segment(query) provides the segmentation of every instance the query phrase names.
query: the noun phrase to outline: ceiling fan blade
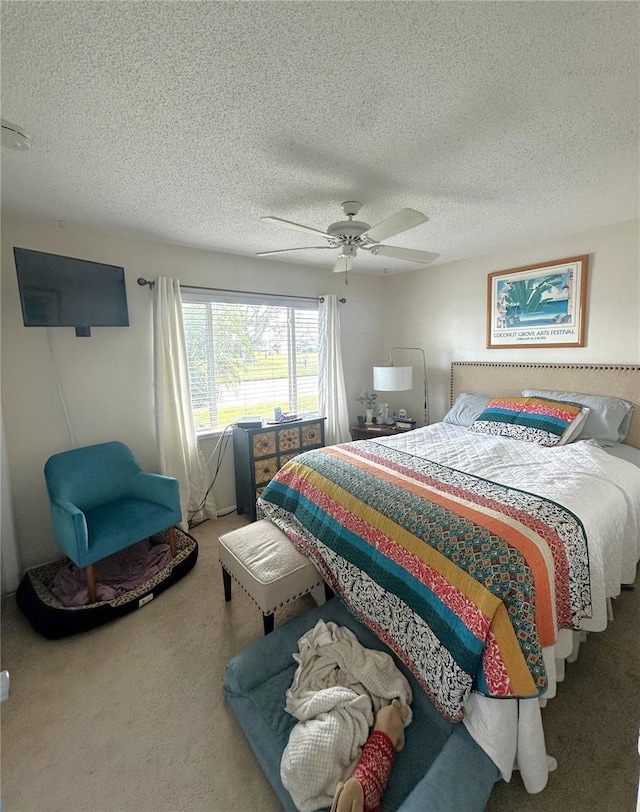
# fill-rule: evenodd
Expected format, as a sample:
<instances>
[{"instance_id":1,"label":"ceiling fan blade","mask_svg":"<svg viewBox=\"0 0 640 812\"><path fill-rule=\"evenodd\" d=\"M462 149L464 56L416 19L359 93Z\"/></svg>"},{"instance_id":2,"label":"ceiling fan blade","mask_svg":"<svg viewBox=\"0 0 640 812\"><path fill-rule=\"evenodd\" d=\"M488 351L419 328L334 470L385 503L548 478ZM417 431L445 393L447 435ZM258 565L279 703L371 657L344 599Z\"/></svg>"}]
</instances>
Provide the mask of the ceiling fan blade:
<instances>
[{"instance_id":1,"label":"ceiling fan blade","mask_svg":"<svg viewBox=\"0 0 640 812\"><path fill-rule=\"evenodd\" d=\"M418 225L428 220L427 216L412 209L404 208L364 232L361 236L371 242L377 243L381 241Z\"/></svg>"},{"instance_id":2,"label":"ceiling fan blade","mask_svg":"<svg viewBox=\"0 0 640 812\"><path fill-rule=\"evenodd\" d=\"M271 216L260 217L262 221L276 224L319 235L327 239L331 240L335 239L330 234L314 228L305 226L294 222Z\"/></svg>"},{"instance_id":3,"label":"ceiling fan blade","mask_svg":"<svg viewBox=\"0 0 640 812\"><path fill-rule=\"evenodd\" d=\"M348 256L339 256L333 268L333 273L345 273L351 270L352 266L352 258Z\"/></svg>"},{"instance_id":4,"label":"ceiling fan blade","mask_svg":"<svg viewBox=\"0 0 640 812\"><path fill-rule=\"evenodd\" d=\"M381 245L375 245L368 249L372 254L376 255L389 257L403 260L424 263L428 263L434 261L440 254L418 250L408 249L400 247Z\"/></svg>"},{"instance_id":5,"label":"ceiling fan blade","mask_svg":"<svg viewBox=\"0 0 640 812\"><path fill-rule=\"evenodd\" d=\"M293 251L323 249L335 250L333 246L305 246L301 247L284 249L273 250L261 252L258 252L254 255L259 256L264 256L283 253Z\"/></svg>"}]
</instances>

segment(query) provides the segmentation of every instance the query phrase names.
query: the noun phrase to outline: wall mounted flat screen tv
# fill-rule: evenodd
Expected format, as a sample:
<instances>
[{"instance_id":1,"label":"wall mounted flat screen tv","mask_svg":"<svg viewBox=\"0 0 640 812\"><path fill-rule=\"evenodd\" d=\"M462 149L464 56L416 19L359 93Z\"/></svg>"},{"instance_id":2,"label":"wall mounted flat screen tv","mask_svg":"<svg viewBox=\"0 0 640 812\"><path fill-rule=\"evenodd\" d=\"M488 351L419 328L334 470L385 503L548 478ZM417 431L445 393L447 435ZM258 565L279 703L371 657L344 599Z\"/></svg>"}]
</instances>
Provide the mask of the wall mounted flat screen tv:
<instances>
[{"instance_id":1,"label":"wall mounted flat screen tv","mask_svg":"<svg viewBox=\"0 0 640 812\"><path fill-rule=\"evenodd\" d=\"M30 327L51 327L68 326L75 327L77 336L91 336L91 326L129 326L124 268L85 260L14 247L14 255L19 287L24 325Z\"/></svg>"}]
</instances>

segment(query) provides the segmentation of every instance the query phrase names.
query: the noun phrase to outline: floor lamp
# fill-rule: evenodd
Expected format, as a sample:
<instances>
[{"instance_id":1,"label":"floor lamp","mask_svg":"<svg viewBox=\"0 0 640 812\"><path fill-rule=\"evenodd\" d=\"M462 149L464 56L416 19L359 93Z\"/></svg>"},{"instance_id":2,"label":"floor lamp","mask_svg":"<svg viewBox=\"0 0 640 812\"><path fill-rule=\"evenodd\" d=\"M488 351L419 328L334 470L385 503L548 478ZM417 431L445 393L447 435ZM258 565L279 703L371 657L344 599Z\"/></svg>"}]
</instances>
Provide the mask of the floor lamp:
<instances>
[{"instance_id":1,"label":"floor lamp","mask_svg":"<svg viewBox=\"0 0 640 812\"><path fill-rule=\"evenodd\" d=\"M393 353L398 350L407 351L416 351L422 353L424 388L424 415L425 425L429 424L429 409L426 359L424 351L418 347L392 347L389 352L390 360L390 366L373 366L373 389L380 391L406 391L413 388L413 366L395 366L393 360Z\"/></svg>"}]
</instances>

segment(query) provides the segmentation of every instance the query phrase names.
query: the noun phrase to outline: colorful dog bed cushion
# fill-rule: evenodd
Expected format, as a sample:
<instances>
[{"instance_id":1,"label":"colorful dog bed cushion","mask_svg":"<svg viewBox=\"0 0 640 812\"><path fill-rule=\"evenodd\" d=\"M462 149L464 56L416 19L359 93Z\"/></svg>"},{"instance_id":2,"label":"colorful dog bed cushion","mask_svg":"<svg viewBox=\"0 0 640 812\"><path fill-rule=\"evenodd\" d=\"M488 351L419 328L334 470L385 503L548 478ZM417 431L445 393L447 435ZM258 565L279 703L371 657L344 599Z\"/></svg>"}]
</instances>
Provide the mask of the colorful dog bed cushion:
<instances>
[{"instance_id":1,"label":"colorful dog bed cushion","mask_svg":"<svg viewBox=\"0 0 640 812\"><path fill-rule=\"evenodd\" d=\"M155 574L133 588L121 593L111 585L109 591L114 597L87 605L67 606L53 593L60 591L55 587L65 580L60 578L72 568L67 558L27 570L20 583L16 595L17 605L35 630L46 638L59 639L97 627L127 614L143 606L186 575L195 565L198 555L198 543L192 536L176 528L176 558L166 557L166 566L153 568ZM164 531L150 539L151 547L168 544L168 531ZM163 561L162 557L155 555L153 559ZM98 596L102 592L98 583Z\"/></svg>"},{"instance_id":2,"label":"colorful dog bed cushion","mask_svg":"<svg viewBox=\"0 0 640 812\"><path fill-rule=\"evenodd\" d=\"M282 755L296 720L284 710L286 692L292 683L297 664L292 657L298 650L298 640L321 619L349 628L366 648L390 653L396 665L407 678L413 692L411 724L405 729L405 747L396 754L392 771L383 799L384 812L461 812L481 812L485 807L493 786L499 775L497 767L471 737L463 724L450 722L439 714L413 676L382 642L350 613L337 597L329 602L287 622L256 642L232 659L226 667L224 693L260 765L286 811L298 812L280 777Z\"/></svg>"}]
</instances>

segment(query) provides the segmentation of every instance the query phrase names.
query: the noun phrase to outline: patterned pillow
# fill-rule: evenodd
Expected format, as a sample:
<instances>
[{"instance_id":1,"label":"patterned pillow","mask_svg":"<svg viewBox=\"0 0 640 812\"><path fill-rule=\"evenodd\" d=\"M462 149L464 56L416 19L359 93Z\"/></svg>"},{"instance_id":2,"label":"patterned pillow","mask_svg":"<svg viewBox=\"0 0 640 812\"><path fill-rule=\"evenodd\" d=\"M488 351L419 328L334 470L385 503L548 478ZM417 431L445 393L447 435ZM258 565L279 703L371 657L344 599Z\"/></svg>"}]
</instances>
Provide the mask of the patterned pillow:
<instances>
[{"instance_id":1,"label":"patterned pillow","mask_svg":"<svg viewBox=\"0 0 640 812\"><path fill-rule=\"evenodd\" d=\"M579 404L538 397L504 397L490 400L483 411L470 427L473 432L509 437L547 446L564 445L577 435L589 412Z\"/></svg>"}]
</instances>

